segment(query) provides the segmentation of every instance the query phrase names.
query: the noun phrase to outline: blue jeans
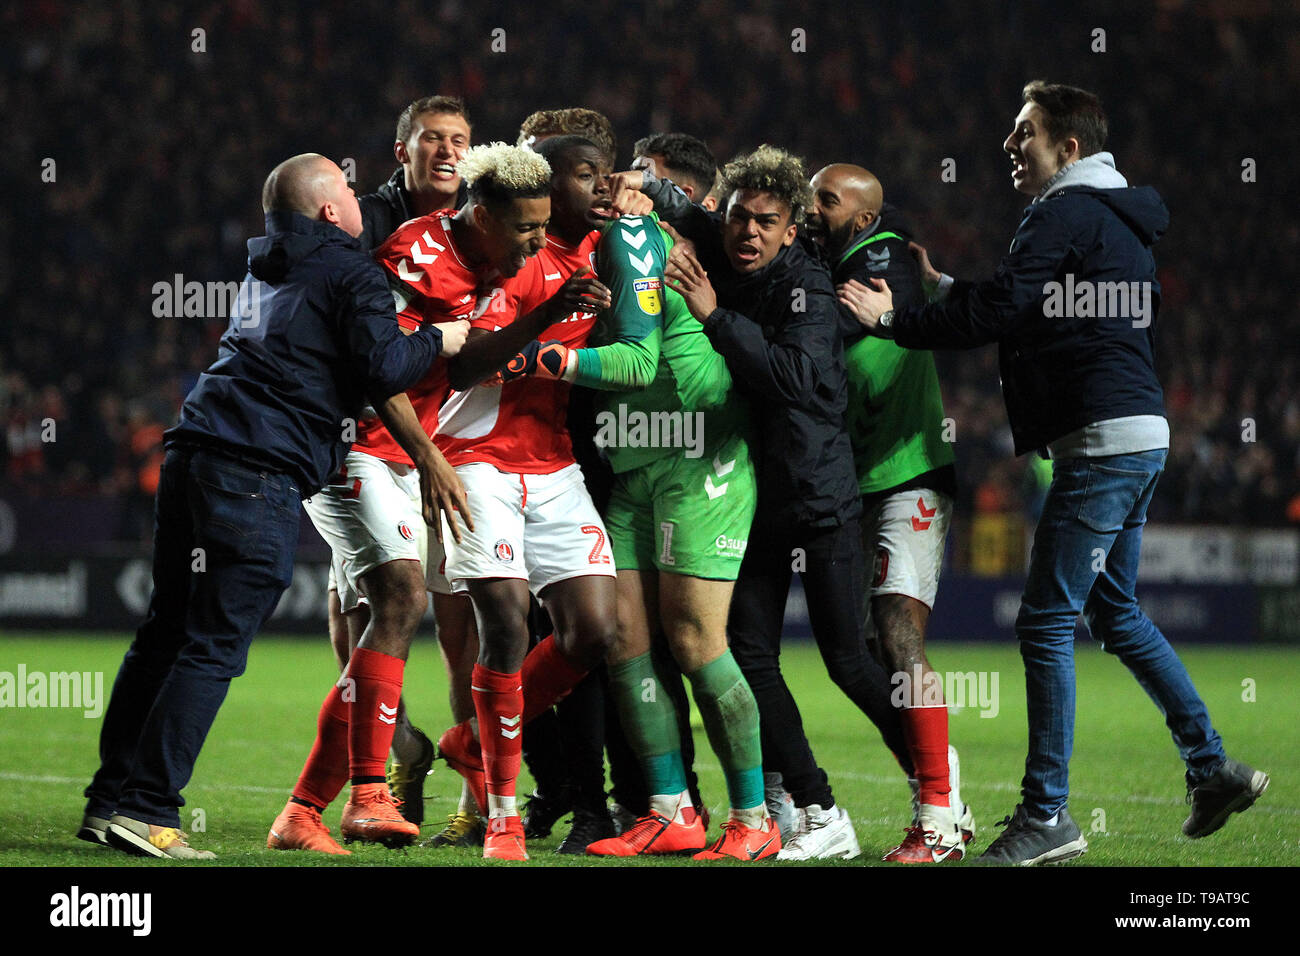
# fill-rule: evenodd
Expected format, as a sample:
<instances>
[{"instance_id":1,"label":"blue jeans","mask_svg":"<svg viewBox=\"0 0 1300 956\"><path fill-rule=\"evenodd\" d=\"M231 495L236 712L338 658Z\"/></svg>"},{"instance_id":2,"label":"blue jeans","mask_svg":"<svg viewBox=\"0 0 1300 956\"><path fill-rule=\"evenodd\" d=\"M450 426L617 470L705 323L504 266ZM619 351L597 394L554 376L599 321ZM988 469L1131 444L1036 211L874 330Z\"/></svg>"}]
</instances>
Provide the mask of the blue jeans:
<instances>
[{"instance_id":1,"label":"blue jeans","mask_svg":"<svg viewBox=\"0 0 1300 956\"><path fill-rule=\"evenodd\" d=\"M1030 746L1021 790L1026 810L1040 818L1049 818L1066 805L1075 713L1074 630L1081 610L1093 638L1125 664L1160 709L1194 784L1209 776L1225 760L1221 741L1185 668L1166 638L1141 610L1134 596L1145 515L1165 462L1167 449L1104 457L1055 460L1053 477L1035 534L1027 580L1015 628L1025 666Z\"/></svg>"},{"instance_id":2,"label":"blue jeans","mask_svg":"<svg viewBox=\"0 0 1300 956\"><path fill-rule=\"evenodd\" d=\"M153 589L149 611L119 669L101 731L99 769L86 791L88 813L104 817L116 812L160 826L179 826L180 792L189 781L201 747L233 679L243 672L252 638L268 618L291 581L298 534L301 495L291 479L205 450L174 446L166 452L156 499Z\"/></svg>"}]
</instances>

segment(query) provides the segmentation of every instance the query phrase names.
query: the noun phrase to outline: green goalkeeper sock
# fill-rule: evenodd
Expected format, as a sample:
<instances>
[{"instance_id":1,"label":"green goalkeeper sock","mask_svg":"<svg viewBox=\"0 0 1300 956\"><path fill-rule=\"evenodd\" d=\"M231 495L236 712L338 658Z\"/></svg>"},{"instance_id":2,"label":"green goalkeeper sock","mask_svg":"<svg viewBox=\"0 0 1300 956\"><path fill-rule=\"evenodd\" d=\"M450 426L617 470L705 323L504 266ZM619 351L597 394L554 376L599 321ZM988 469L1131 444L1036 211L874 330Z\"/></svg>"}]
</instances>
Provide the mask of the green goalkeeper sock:
<instances>
[{"instance_id":1,"label":"green goalkeeper sock","mask_svg":"<svg viewBox=\"0 0 1300 956\"><path fill-rule=\"evenodd\" d=\"M639 759L645 772L647 788L651 795L676 795L687 789L676 710L671 697L663 691L650 654L646 653L626 661L608 665L608 671L624 732L633 751Z\"/></svg>"},{"instance_id":2,"label":"green goalkeeper sock","mask_svg":"<svg viewBox=\"0 0 1300 956\"><path fill-rule=\"evenodd\" d=\"M722 764L732 809L744 810L764 804L764 790L759 715L755 699L731 652L728 648L721 656L688 675L694 698L701 715L712 747Z\"/></svg>"}]
</instances>

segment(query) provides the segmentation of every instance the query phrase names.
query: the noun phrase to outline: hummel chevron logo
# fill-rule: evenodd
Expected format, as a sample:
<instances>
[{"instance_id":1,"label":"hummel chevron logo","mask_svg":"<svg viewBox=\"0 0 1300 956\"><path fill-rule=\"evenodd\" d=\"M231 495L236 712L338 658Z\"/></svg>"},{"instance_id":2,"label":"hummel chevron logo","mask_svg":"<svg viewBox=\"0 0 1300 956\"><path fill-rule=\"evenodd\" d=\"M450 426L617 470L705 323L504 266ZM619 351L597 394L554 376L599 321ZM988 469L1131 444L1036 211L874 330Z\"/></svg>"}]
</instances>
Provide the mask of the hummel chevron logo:
<instances>
[{"instance_id":1,"label":"hummel chevron logo","mask_svg":"<svg viewBox=\"0 0 1300 956\"><path fill-rule=\"evenodd\" d=\"M411 244L411 254L413 261L417 264L428 264L433 262L438 258L436 253L427 254L421 249L418 239Z\"/></svg>"},{"instance_id":2,"label":"hummel chevron logo","mask_svg":"<svg viewBox=\"0 0 1300 956\"><path fill-rule=\"evenodd\" d=\"M398 708L395 706L390 708L381 702L379 704L379 721L383 723L392 725L395 724Z\"/></svg>"},{"instance_id":3,"label":"hummel chevron logo","mask_svg":"<svg viewBox=\"0 0 1300 956\"><path fill-rule=\"evenodd\" d=\"M434 240L427 230L423 232L422 237L428 246L439 252L445 251L445 247Z\"/></svg>"},{"instance_id":4,"label":"hummel chevron logo","mask_svg":"<svg viewBox=\"0 0 1300 956\"><path fill-rule=\"evenodd\" d=\"M639 231L634 234L630 233L625 230L621 230L622 239L635 249L639 249L644 243L646 239L646 233L643 231Z\"/></svg>"},{"instance_id":5,"label":"hummel chevron logo","mask_svg":"<svg viewBox=\"0 0 1300 956\"><path fill-rule=\"evenodd\" d=\"M937 511L937 503L932 509L927 509L924 504L923 498L918 497L917 504L921 517L913 516L911 518L912 529L918 532L928 529L931 525L931 520L921 520L924 519L933 519Z\"/></svg>"},{"instance_id":6,"label":"hummel chevron logo","mask_svg":"<svg viewBox=\"0 0 1300 956\"><path fill-rule=\"evenodd\" d=\"M726 494L729 482L720 482L716 485L713 480L714 475L706 476L705 487L706 493L711 500ZM723 478L733 470L736 464L736 458L724 463L716 454L713 462L714 472L718 478Z\"/></svg>"},{"instance_id":7,"label":"hummel chevron logo","mask_svg":"<svg viewBox=\"0 0 1300 956\"><path fill-rule=\"evenodd\" d=\"M501 731L501 735L508 739L513 739L521 734L521 715L516 715L510 719L504 716L499 717L500 722L504 725ZM511 730L505 728L515 728Z\"/></svg>"},{"instance_id":8,"label":"hummel chevron logo","mask_svg":"<svg viewBox=\"0 0 1300 956\"><path fill-rule=\"evenodd\" d=\"M639 259L629 251L628 256L629 260L642 276L646 276L650 274L652 263L652 256L648 250L643 258Z\"/></svg>"},{"instance_id":9,"label":"hummel chevron logo","mask_svg":"<svg viewBox=\"0 0 1300 956\"><path fill-rule=\"evenodd\" d=\"M420 273L411 271L408 264L407 260L403 258L399 261L398 268L398 274L404 281L415 283L419 281L422 277Z\"/></svg>"}]
</instances>

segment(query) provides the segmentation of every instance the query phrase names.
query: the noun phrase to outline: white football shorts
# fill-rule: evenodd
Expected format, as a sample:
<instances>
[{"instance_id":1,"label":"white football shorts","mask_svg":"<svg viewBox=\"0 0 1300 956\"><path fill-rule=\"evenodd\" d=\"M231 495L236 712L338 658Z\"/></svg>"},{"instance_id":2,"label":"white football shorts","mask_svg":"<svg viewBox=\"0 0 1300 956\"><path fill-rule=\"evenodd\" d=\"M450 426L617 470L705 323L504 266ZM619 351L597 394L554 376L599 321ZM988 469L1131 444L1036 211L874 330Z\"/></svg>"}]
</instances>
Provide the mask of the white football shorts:
<instances>
[{"instance_id":1,"label":"white football shorts","mask_svg":"<svg viewBox=\"0 0 1300 956\"><path fill-rule=\"evenodd\" d=\"M458 545L444 528L444 540L447 551L446 574L455 592L463 592L469 579L510 578L526 580L533 595L554 583L577 576L589 575L616 576L616 571L606 529L589 496L579 467L576 463L546 475L504 473L489 463L475 462L456 467L463 482L476 527L472 532L461 523L462 540Z\"/></svg>"},{"instance_id":2,"label":"white football shorts","mask_svg":"<svg viewBox=\"0 0 1300 956\"><path fill-rule=\"evenodd\" d=\"M343 466L327 485L303 504L319 533L331 547L330 587L337 589L344 613L366 600L360 586L360 578L374 568L394 560L419 560L424 568L427 589L436 593L451 594L449 583L440 571L445 559L435 536L429 534L422 516L418 470L410 466L389 462L355 449L348 454Z\"/></svg>"},{"instance_id":3,"label":"white football shorts","mask_svg":"<svg viewBox=\"0 0 1300 956\"><path fill-rule=\"evenodd\" d=\"M916 599L933 609L954 502L949 495L923 488L904 490L888 496L867 511L862 520L863 554L874 559L874 568L868 583L869 595L900 594Z\"/></svg>"}]
</instances>

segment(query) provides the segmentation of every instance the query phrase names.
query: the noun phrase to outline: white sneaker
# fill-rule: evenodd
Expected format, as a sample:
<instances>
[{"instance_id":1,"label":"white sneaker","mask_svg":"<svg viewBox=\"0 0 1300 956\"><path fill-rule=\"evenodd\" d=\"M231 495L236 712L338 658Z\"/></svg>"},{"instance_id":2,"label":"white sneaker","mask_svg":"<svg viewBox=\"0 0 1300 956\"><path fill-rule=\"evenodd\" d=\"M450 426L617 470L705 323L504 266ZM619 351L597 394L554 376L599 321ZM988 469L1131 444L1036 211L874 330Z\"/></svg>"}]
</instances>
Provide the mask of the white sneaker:
<instances>
[{"instance_id":1,"label":"white sneaker","mask_svg":"<svg viewBox=\"0 0 1300 956\"><path fill-rule=\"evenodd\" d=\"M950 784L949 801L957 828L961 831L963 842L970 843L974 838L976 830L973 814L969 807L960 798L960 766L957 750L949 744L948 751L949 780ZM912 792L912 827L920 827L920 793L919 780L909 776L908 782Z\"/></svg>"},{"instance_id":2,"label":"white sneaker","mask_svg":"<svg viewBox=\"0 0 1300 956\"><path fill-rule=\"evenodd\" d=\"M885 862L916 863L938 863L947 859L962 860L965 854L963 839L950 808L921 804L918 824L908 828L903 842L883 857Z\"/></svg>"},{"instance_id":3,"label":"white sneaker","mask_svg":"<svg viewBox=\"0 0 1300 956\"><path fill-rule=\"evenodd\" d=\"M812 804L802 810L805 828L802 832L796 834L789 843L784 843L777 855L778 860L802 861L837 857L849 860L860 855L861 849L851 821L846 811L840 806L824 809L818 805Z\"/></svg>"},{"instance_id":4,"label":"white sneaker","mask_svg":"<svg viewBox=\"0 0 1300 956\"><path fill-rule=\"evenodd\" d=\"M783 788L783 779L781 773L764 773L765 791L765 802L769 815L776 823L779 829L783 845L787 844L803 830L803 815L795 805L792 796Z\"/></svg>"}]
</instances>

